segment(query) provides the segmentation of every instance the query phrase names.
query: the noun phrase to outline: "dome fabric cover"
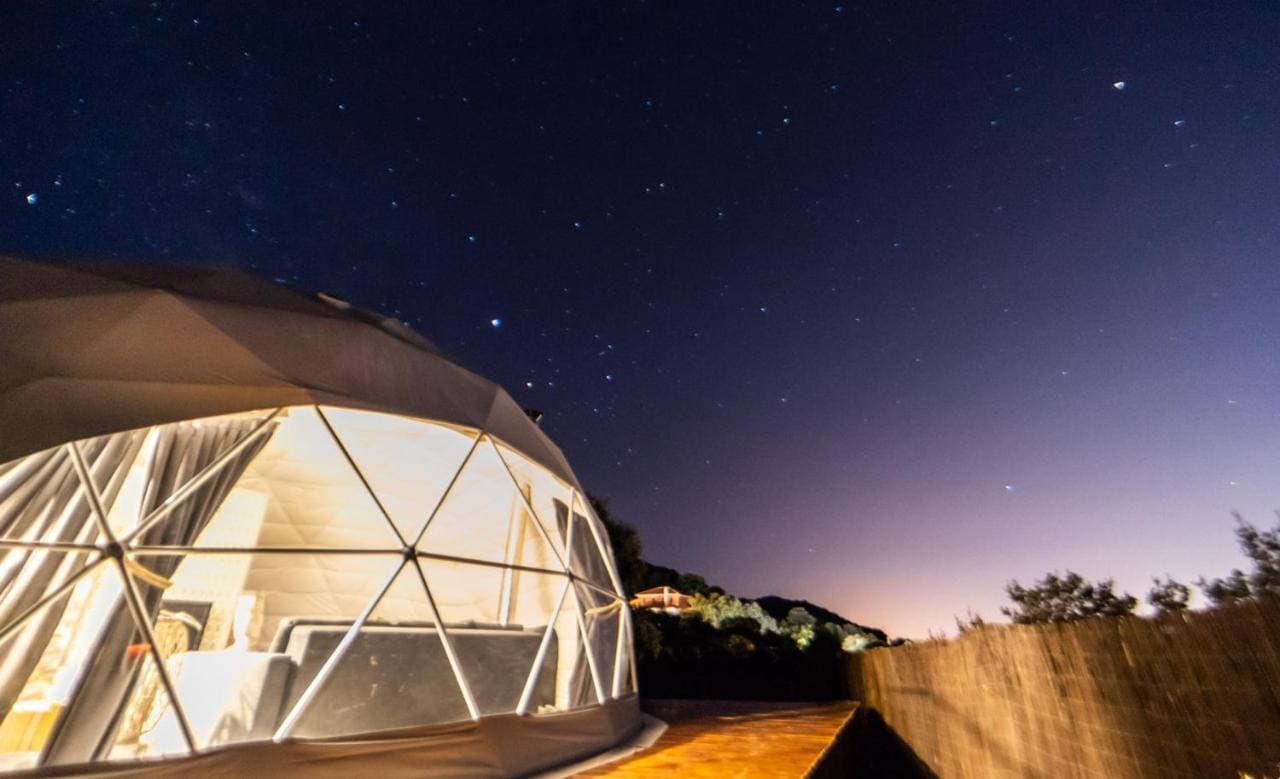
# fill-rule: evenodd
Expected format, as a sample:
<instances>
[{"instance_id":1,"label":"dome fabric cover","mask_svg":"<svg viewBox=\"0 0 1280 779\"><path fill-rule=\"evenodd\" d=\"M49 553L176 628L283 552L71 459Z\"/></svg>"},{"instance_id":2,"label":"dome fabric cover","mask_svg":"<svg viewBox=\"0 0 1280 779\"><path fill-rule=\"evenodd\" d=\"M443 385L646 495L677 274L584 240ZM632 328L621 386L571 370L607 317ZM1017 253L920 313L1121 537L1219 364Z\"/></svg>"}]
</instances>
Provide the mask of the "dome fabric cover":
<instances>
[{"instance_id":1,"label":"dome fabric cover","mask_svg":"<svg viewBox=\"0 0 1280 779\"><path fill-rule=\"evenodd\" d=\"M235 270L60 266L0 257L0 771L23 770L35 775L169 775L181 771L322 776L515 776L540 771L613 747L640 727L631 621L605 530L559 450L501 388L465 369L405 325L322 295L312 297Z\"/></svg>"},{"instance_id":2,"label":"dome fabric cover","mask_svg":"<svg viewBox=\"0 0 1280 779\"><path fill-rule=\"evenodd\" d=\"M397 321L355 309L329 296L309 296L238 270L149 267L65 266L0 256L0 463L67 441L155 424L279 406L322 404L389 412L469 426L491 433L566 480L575 478L563 455L502 388L451 361L441 350Z\"/></svg>"}]
</instances>

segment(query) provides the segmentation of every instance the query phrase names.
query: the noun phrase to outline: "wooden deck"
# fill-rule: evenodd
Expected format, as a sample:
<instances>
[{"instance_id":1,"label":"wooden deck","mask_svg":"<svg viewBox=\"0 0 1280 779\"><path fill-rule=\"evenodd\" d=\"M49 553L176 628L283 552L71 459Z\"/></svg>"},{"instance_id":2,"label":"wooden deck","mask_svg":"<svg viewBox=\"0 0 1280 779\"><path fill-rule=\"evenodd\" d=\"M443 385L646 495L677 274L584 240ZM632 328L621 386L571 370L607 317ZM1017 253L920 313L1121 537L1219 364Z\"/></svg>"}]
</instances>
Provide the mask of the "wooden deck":
<instances>
[{"instance_id":1,"label":"wooden deck","mask_svg":"<svg viewBox=\"0 0 1280 779\"><path fill-rule=\"evenodd\" d=\"M669 723L669 728L652 747L631 757L584 772L579 776L624 778L631 777L803 777L850 718L856 707L856 702L812 703L784 703L701 701L649 701L644 710Z\"/></svg>"}]
</instances>

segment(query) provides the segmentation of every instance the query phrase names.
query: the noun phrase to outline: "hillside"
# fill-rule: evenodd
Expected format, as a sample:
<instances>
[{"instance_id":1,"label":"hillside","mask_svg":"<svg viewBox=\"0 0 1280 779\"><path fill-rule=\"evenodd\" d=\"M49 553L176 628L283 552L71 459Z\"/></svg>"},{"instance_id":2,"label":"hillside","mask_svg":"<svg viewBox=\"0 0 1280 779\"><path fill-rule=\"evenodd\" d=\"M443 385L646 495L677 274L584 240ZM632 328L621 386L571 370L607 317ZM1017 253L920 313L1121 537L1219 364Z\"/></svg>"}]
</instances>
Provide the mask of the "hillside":
<instances>
[{"instance_id":1,"label":"hillside","mask_svg":"<svg viewBox=\"0 0 1280 779\"><path fill-rule=\"evenodd\" d=\"M613 518L607 501L595 496L589 496L592 507L606 528L625 591L633 594L652 587L670 586L688 595L703 595L726 594L724 588L709 583L704 576L648 562L643 557L643 543L635 527ZM805 600L793 600L771 594L757 600L763 612L779 621L784 620L790 610L798 605L819 621L839 625L851 624L861 632L872 635L885 642L889 640L883 630L864 626L822 607Z\"/></svg>"},{"instance_id":2,"label":"hillside","mask_svg":"<svg viewBox=\"0 0 1280 779\"><path fill-rule=\"evenodd\" d=\"M887 636L883 630L862 625L829 610L805 600L789 599L774 595L768 595L755 599L765 612L776 619L781 620L785 618L792 608L801 607L819 621L837 624L852 624L861 631L875 636L882 641L888 641Z\"/></svg>"}]
</instances>

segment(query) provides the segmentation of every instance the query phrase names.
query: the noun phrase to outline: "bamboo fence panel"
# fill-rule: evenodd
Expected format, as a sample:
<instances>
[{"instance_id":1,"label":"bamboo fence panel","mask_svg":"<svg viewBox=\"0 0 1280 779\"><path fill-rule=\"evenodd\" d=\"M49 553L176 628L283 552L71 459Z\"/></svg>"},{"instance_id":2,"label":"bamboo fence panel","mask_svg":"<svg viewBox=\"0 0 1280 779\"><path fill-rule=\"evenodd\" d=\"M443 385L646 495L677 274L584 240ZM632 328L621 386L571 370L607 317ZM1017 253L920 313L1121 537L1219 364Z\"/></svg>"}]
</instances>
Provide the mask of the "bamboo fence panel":
<instances>
[{"instance_id":1,"label":"bamboo fence panel","mask_svg":"<svg viewBox=\"0 0 1280 779\"><path fill-rule=\"evenodd\" d=\"M984 627L954 639L865 652L850 661L853 696L876 710L921 759L942 777L1054 777L1223 777L1280 775L1280 600L1245 602L1219 609L1155 619L1107 618L1055 625Z\"/></svg>"}]
</instances>

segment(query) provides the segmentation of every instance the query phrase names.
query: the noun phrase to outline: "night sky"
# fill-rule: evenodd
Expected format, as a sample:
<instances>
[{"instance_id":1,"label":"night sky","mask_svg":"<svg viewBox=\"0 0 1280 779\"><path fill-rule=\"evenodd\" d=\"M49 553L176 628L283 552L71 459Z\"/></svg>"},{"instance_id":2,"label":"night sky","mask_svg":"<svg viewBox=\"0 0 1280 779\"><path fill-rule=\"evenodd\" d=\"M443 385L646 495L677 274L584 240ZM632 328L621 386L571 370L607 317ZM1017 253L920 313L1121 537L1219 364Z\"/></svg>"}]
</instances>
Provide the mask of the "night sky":
<instances>
[{"instance_id":1,"label":"night sky","mask_svg":"<svg viewBox=\"0 0 1280 779\"><path fill-rule=\"evenodd\" d=\"M701 573L737 594L806 597L864 623L918 638L971 607L994 618L1005 581L1070 568L1144 594L1154 573L1190 580L1239 567L1230 509L1267 524L1280 499L1280 10L1273 4L1005 4L984 12L974 4L693 3L325 4L49 3L6 3L0 13L0 252L243 266L308 290L323 290L401 318L538 410L589 490L610 498L614 514L640 528L649 560Z\"/></svg>"}]
</instances>

